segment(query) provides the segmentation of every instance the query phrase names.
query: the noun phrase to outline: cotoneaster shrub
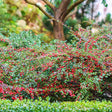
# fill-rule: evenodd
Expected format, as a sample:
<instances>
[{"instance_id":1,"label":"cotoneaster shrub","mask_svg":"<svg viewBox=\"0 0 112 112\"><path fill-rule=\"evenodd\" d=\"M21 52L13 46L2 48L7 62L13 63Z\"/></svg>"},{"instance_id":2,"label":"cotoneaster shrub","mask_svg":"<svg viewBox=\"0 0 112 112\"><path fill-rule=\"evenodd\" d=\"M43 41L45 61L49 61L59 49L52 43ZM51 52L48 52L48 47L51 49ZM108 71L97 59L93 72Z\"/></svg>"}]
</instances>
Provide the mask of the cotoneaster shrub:
<instances>
[{"instance_id":1,"label":"cotoneaster shrub","mask_svg":"<svg viewBox=\"0 0 112 112\"><path fill-rule=\"evenodd\" d=\"M81 36L76 32L74 35L79 38L76 43L74 48L73 46L62 41L62 43L57 41L49 44L43 44L39 47L37 42L29 48L21 48L21 47L17 49L13 48L13 46L9 46L6 48L0 48L0 97L3 99L9 99L14 100L19 99L21 100L25 98L37 99L40 96L45 99L48 95L51 99L51 101L57 100L60 101L75 101L85 99L91 100L94 99L102 99L108 90L110 95L109 98L111 101L112 97L111 95L112 89L111 81L112 77L112 46L111 39L106 36L99 37L95 37L89 36L87 39L78 37ZM82 31L84 30L80 29L82 33ZM0 41L4 41L6 40L2 40Z\"/></svg>"}]
</instances>

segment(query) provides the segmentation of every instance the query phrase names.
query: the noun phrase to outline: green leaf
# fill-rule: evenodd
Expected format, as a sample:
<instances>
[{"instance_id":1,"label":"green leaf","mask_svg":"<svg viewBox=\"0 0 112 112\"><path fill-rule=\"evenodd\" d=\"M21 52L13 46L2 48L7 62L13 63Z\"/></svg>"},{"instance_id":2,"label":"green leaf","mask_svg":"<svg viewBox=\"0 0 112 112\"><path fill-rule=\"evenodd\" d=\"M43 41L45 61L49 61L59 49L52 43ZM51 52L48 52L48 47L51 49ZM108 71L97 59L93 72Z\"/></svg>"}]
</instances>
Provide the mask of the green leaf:
<instances>
[{"instance_id":1,"label":"green leaf","mask_svg":"<svg viewBox=\"0 0 112 112\"><path fill-rule=\"evenodd\" d=\"M106 8L108 5L106 2L106 0L102 0L102 4L103 3Z\"/></svg>"}]
</instances>

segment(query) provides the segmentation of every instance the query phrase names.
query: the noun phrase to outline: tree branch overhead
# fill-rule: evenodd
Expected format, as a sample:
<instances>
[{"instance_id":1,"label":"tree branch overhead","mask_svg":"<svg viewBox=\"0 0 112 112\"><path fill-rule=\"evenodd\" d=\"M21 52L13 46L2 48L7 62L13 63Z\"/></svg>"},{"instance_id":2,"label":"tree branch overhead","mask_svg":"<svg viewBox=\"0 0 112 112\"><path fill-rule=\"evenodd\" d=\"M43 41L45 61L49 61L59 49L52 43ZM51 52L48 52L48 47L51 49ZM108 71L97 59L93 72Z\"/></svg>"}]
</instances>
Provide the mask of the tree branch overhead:
<instances>
[{"instance_id":1,"label":"tree branch overhead","mask_svg":"<svg viewBox=\"0 0 112 112\"><path fill-rule=\"evenodd\" d=\"M84 1L86 0L79 0L77 1L67 9L67 10L63 17L64 19L73 9Z\"/></svg>"},{"instance_id":2,"label":"tree branch overhead","mask_svg":"<svg viewBox=\"0 0 112 112\"><path fill-rule=\"evenodd\" d=\"M48 13L40 6L36 3L34 2L30 2L29 0L25 0L25 2L38 8L48 17L51 19L53 19L55 18Z\"/></svg>"},{"instance_id":3,"label":"tree branch overhead","mask_svg":"<svg viewBox=\"0 0 112 112\"><path fill-rule=\"evenodd\" d=\"M44 2L54 11L55 10L55 6L47 0L41 0Z\"/></svg>"}]
</instances>

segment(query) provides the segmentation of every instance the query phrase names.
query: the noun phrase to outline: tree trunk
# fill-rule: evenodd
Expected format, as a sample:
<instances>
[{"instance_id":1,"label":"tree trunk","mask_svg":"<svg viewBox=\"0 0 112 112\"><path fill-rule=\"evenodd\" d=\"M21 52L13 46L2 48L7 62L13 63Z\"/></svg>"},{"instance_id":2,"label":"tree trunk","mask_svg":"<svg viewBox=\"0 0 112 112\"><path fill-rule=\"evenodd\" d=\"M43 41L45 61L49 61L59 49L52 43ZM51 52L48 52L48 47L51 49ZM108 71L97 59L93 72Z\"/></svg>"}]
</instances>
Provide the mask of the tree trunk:
<instances>
[{"instance_id":1,"label":"tree trunk","mask_svg":"<svg viewBox=\"0 0 112 112\"><path fill-rule=\"evenodd\" d=\"M55 21L53 21L53 28L54 38L60 40L65 41L65 39L63 27L62 23Z\"/></svg>"},{"instance_id":2,"label":"tree trunk","mask_svg":"<svg viewBox=\"0 0 112 112\"><path fill-rule=\"evenodd\" d=\"M78 5L82 3L84 1L86 0L78 0L69 7L69 6L71 2L71 0L62 0L59 6L58 7L58 8L54 5L48 0L41 0L47 5L51 8L54 13L54 16L52 16L48 13L39 5L35 2L27 0L24 1L26 2L37 7L38 8L49 18L52 20L54 20L53 23L54 37L56 39L58 39L64 41L65 39L64 33L63 26L62 24L68 14ZM58 22L54 21L56 20L60 21ZM60 23L61 21L62 23Z\"/></svg>"}]
</instances>

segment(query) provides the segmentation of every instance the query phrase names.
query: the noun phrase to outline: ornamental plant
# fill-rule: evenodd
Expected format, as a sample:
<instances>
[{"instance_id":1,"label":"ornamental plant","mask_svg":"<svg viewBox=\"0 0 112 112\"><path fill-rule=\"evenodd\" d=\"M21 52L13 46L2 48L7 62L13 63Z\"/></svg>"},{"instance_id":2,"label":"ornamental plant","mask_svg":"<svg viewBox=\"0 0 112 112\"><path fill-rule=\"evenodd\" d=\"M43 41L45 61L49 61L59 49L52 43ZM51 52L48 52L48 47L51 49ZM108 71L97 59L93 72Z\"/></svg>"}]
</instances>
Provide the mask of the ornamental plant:
<instances>
[{"instance_id":1,"label":"ornamental plant","mask_svg":"<svg viewBox=\"0 0 112 112\"><path fill-rule=\"evenodd\" d=\"M51 101L57 100L60 101L75 101L85 99L91 100L96 99L102 99L106 97L110 100L112 99L112 86L111 82L112 76L112 40L108 36L112 37L110 33L106 35L94 37L86 31L80 28L79 31L74 33L74 37L76 40L75 45L70 44L62 42L56 40L48 44L40 43L40 47L37 41L29 47L25 47L14 48L10 42L9 47L1 47L0 50L0 98L14 100L19 99L21 100L25 98L28 99L37 99L40 95L44 100L48 95L51 99ZM11 41L7 39L1 39L1 41ZM108 95L106 95L108 91Z\"/></svg>"}]
</instances>

